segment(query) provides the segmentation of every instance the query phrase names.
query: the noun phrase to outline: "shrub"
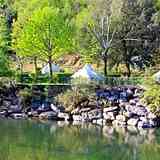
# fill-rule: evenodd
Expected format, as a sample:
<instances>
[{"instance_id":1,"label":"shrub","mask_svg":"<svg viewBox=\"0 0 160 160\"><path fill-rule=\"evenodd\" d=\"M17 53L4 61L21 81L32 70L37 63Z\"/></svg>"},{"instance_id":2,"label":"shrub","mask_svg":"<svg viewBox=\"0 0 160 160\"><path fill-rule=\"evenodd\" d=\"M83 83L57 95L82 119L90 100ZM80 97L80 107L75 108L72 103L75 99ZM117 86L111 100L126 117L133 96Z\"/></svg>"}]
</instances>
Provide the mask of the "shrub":
<instances>
[{"instance_id":1,"label":"shrub","mask_svg":"<svg viewBox=\"0 0 160 160\"><path fill-rule=\"evenodd\" d=\"M93 96L95 94L94 92L94 88L91 88L87 86L78 86L74 87L72 89L68 90L63 93L60 94L54 99L63 106L65 107L66 111L70 111L76 108L79 101L82 101L80 100L85 99L89 97L89 96Z\"/></svg>"},{"instance_id":2,"label":"shrub","mask_svg":"<svg viewBox=\"0 0 160 160\"><path fill-rule=\"evenodd\" d=\"M27 108L31 103L32 96L31 91L31 90L27 88L23 88L25 89L19 91L19 95L21 99L21 105L24 107L22 108Z\"/></svg>"},{"instance_id":3,"label":"shrub","mask_svg":"<svg viewBox=\"0 0 160 160\"><path fill-rule=\"evenodd\" d=\"M156 112L158 114L159 114L158 112L160 112L160 85L158 83L157 84L153 78L146 77L148 78L145 78L144 84L143 84L146 89L146 91L144 93L143 100L142 98L143 102L144 102L148 105L152 112Z\"/></svg>"}]
</instances>

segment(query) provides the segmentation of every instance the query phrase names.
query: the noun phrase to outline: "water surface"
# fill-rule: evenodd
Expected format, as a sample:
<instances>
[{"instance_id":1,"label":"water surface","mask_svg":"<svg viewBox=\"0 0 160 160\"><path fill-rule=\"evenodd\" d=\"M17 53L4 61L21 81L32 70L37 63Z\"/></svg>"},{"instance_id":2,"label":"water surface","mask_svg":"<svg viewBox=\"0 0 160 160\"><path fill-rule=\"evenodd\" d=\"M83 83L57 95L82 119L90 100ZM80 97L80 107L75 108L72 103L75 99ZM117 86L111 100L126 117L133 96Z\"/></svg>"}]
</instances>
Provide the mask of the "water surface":
<instances>
[{"instance_id":1,"label":"water surface","mask_svg":"<svg viewBox=\"0 0 160 160\"><path fill-rule=\"evenodd\" d=\"M104 127L96 126L89 124L69 125L62 122L46 122L26 121L4 120L0 120L0 160L160 160L160 129L152 130L138 130L135 128L131 128L125 129L118 127L115 128L111 127Z\"/></svg>"}]
</instances>

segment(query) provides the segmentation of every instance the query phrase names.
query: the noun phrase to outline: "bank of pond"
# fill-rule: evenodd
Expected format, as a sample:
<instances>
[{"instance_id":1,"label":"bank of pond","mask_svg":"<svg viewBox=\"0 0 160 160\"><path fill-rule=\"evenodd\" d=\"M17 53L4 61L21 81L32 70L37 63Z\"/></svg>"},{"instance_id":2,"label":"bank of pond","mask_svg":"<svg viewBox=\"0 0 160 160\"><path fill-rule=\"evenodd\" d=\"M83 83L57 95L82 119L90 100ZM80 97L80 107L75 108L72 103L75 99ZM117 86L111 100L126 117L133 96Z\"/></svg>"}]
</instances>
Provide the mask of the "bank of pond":
<instances>
[{"instance_id":1,"label":"bank of pond","mask_svg":"<svg viewBox=\"0 0 160 160\"><path fill-rule=\"evenodd\" d=\"M132 126L140 128L152 128L159 127L160 123L160 118L158 112L154 112L145 104L141 100L141 96L143 95L144 89L140 87L136 86L130 86L108 87L99 87L94 88L94 95L89 95L81 97L76 101L70 109L63 105L57 102L55 98L59 93L63 94L64 90L68 90L68 86L62 89L62 86L58 86L48 89L48 95L44 97L44 88L41 86L36 86L32 89L32 93L26 93L30 95L25 99L20 92L24 90L24 88L11 85L9 88L1 90L0 101L1 108L0 109L0 117L3 118L22 119L26 119L30 118L44 120L62 121L73 122L79 122L90 123L102 126L109 125L120 126L124 127L128 126ZM72 98L76 96L73 89ZM70 101L74 101L71 98ZM89 89L92 94L90 87Z\"/></svg>"}]
</instances>

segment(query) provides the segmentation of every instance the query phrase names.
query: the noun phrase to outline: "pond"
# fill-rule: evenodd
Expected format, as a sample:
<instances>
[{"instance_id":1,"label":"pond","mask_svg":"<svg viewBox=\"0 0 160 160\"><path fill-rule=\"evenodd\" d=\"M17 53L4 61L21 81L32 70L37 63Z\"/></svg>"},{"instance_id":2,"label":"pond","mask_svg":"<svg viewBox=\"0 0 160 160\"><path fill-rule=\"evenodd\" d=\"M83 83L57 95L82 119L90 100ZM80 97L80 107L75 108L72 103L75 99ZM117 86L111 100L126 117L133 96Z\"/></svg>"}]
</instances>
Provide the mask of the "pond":
<instances>
[{"instance_id":1,"label":"pond","mask_svg":"<svg viewBox=\"0 0 160 160\"><path fill-rule=\"evenodd\" d=\"M68 124L64 122L42 122L30 120L25 121L5 120L0 120L0 160L160 160L160 129L142 130L138 130L135 128L127 128L115 127L115 128L107 126L104 127L96 126L89 124Z\"/></svg>"}]
</instances>

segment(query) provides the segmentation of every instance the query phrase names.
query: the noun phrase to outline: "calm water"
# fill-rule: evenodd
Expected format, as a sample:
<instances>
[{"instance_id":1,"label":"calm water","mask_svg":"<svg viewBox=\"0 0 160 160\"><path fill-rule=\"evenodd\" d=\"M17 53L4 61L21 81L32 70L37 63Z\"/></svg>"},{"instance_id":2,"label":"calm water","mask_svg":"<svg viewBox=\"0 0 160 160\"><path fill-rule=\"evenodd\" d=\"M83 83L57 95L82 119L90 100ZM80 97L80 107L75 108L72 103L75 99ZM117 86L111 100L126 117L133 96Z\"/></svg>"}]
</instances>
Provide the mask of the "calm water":
<instances>
[{"instance_id":1,"label":"calm water","mask_svg":"<svg viewBox=\"0 0 160 160\"><path fill-rule=\"evenodd\" d=\"M31 121L26 121L0 120L0 160L160 160L160 130L137 130L133 128L124 129L120 128L105 127L103 128L97 126L87 125L70 125L59 123L47 122L47 123Z\"/></svg>"}]
</instances>

